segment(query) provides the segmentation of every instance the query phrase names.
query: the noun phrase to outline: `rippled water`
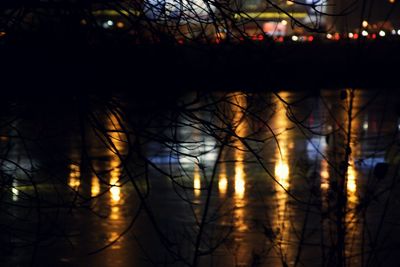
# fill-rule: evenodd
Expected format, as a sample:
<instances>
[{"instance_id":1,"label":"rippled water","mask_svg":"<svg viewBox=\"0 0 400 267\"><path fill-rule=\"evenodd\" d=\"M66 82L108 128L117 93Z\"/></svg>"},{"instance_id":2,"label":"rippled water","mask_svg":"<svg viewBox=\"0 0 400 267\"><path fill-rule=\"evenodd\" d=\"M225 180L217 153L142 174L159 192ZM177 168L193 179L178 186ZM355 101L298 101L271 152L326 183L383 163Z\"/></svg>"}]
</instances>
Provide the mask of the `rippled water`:
<instances>
[{"instance_id":1,"label":"rippled water","mask_svg":"<svg viewBox=\"0 0 400 267\"><path fill-rule=\"evenodd\" d=\"M92 98L60 105L54 114L47 109L34 109L31 104L21 109L10 102L11 110L2 117L7 122L2 129L2 199L0 221L3 226L1 243L9 248L2 257L8 266L25 265L33 261L35 266L150 266L154 265L247 266L357 266L372 265L397 266L398 258L396 254L399 234L398 161L399 100L396 92L375 90L348 89L307 92L282 91L275 93L192 93L167 101L118 97L102 99ZM339 227L345 233L342 242L338 234ZM338 263L340 251L345 258Z\"/></svg>"}]
</instances>

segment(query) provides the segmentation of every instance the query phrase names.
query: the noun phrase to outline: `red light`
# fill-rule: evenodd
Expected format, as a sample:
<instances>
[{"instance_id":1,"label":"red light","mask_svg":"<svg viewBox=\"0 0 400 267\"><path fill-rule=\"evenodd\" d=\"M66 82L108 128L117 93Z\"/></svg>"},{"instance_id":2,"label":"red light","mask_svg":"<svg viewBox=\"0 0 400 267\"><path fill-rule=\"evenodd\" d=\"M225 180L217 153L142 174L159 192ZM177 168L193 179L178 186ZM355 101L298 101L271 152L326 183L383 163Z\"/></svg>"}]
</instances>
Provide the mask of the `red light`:
<instances>
[{"instance_id":1,"label":"red light","mask_svg":"<svg viewBox=\"0 0 400 267\"><path fill-rule=\"evenodd\" d=\"M376 39L376 34L374 34L376 33L372 34L372 39Z\"/></svg>"},{"instance_id":2,"label":"red light","mask_svg":"<svg viewBox=\"0 0 400 267\"><path fill-rule=\"evenodd\" d=\"M340 39L340 35L337 33L335 33L334 38L335 40L339 40Z\"/></svg>"},{"instance_id":3,"label":"red light","mask_svg":"<svg viewBox=\"0 0 400 267\"><path fill-rule=\"evenodd\" d=\"M260 41L264 40L264 36L260 34L259 36L258 34L258 40Z\"/></svg>"},{"instance_id":4,"label":"red light","mask_svg":"<svg viewBox=\"0 0 400 267\"><path fill-rule=\"evenodd\" d=\"M254 37L253 35L251 39L253 40L257 40L257 36L254 35Z\"/></svg>"},{"instance_id":5,"label":"red light","mask_svg":"<svg viewBox=\"0 0 400 267\"><path fill-rule=\"evenodd\" d=\"M179 44L183 44L184 43L183 39L179 39L178 42Z\"/></svg>"},{"instance_id":6,"label":"red light","mask_svg":"<svg viewBox=\"0 0 400 267\"><path fill-rule=\"evenodd\" d=\"M279 42L283 42L284 40L283 36L280 36L278 39Z\"/></svg>"},{"instance_id":7,"label":"red light","mask_svg":"<svg viewBox=\"0 0 400 267\"><path fill-rule=\"evenodd\" d=\"M355 33L353 36L354 39L358 39L359 36L358 33Z\"/></svg>"},{"instance_id":8,"label":"red light","mask_svg":"<svg viewBox=\"0 0 400 267\"><path fill-rule=\"evenodd\" d=\"M313 36L309 36L308 39L309 42L311 42L315 39L314 38Z\"/></svg>"}]
</instances>

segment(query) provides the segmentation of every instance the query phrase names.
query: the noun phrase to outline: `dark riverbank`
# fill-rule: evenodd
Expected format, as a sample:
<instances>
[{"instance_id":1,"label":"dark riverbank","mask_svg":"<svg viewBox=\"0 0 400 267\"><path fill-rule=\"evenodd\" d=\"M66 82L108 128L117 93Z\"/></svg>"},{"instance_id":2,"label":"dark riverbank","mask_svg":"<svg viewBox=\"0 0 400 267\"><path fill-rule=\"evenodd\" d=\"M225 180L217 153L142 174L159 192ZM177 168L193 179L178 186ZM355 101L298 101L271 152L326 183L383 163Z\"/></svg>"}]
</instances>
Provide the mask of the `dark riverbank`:
<instances>
[{"instance_id":1,"label":"dark riverbank","mask_svg":"<svg viewBox=\"0 0 400 267\"><path fill-rule=\"evenodd\" d=\"M229 44L206 46L172 45L125 46L111 44L97 47L66 45L62 46L45 44L38 45L4 46L0 49L2 90L6 93L23 93L34 94L46 92L54 92L89 91L94 92L114 90L137 93L176 92L191 90L268 90L281 89L296 90L301 89L354 87L369 88L398 88L398 70L397 65L400 61L399 43L395 41L377 41L369 43L297 43L283 44L267 43Z\"/></svg>"}]
</instances>

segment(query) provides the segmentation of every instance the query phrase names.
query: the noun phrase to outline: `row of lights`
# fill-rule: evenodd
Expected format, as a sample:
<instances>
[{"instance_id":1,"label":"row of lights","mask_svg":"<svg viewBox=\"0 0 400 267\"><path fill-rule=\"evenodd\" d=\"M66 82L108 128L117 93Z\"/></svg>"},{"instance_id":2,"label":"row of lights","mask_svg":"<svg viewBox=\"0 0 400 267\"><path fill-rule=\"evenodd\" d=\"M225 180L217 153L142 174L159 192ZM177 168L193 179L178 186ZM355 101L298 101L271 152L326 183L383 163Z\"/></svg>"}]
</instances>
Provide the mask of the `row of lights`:
<instances>
[{"instance_id":1,"label":"row of lights","mask_svg":"<svg viewBox=\"0 0 400 267\"><path fill-rule=\"evenodd\" d=\"M328 33L326 36L327 39L332 40L339 40L340 38L340 34L338 33L333 33L335 34ZM351 39L358 39L360 34L351 32L347 34L347 37ZM362 30L361 32L361 36L366 37L368 37L370 34L367 30ZM387 33L385 31L381 30L377 33L381 37L385 37ZM391 32L392 35L400 35L400 29L396 31L396 30L393 29ZM377 36L376 32L371 34L372 37L372 38L376 38Z\"/></svg>"},{"instance_id":2,"label":"row of lights","mask_svg":"<svg viewBox=\"0 0 400 267\"><path fill-rule=\"evenodd\" d=\"M124 23L120 21L116 23L113 22L115 21L110 20L106 20L108 21L103 22L102 26L104 27L102 28L109 29L115 26L120 29L124 27L125 25Z\"/></svg>"}]
</instances>

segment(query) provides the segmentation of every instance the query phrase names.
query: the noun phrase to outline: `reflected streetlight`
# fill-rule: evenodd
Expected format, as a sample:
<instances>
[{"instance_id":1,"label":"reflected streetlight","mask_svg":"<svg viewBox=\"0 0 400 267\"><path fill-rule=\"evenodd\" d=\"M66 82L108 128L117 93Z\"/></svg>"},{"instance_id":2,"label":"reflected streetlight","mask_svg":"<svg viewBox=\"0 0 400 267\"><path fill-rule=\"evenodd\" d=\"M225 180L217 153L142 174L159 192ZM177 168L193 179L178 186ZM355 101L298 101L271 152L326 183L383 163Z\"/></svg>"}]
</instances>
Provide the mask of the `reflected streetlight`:
<instances>
[{"instance_id":1,"label":"reflected streetlight","mask_svg":"<svg viewBox=\"0 0 400 267\"><path fill-rule=\"evenodd\" d=\"M70 164L70 173L68 181L68 184L72 189L76 190L79 188L80 184L80 166L77 164Z\"/></svg>"}]
</instances>

